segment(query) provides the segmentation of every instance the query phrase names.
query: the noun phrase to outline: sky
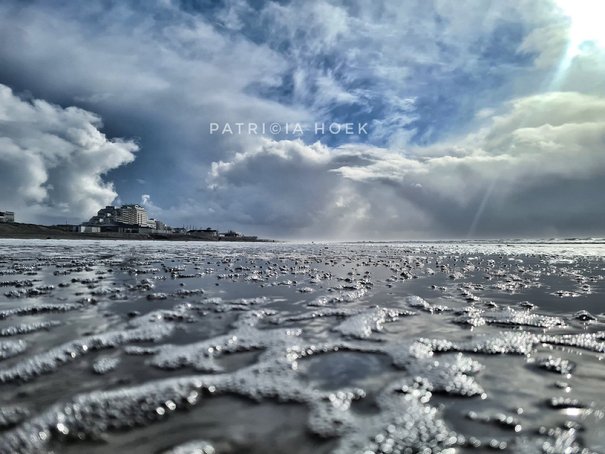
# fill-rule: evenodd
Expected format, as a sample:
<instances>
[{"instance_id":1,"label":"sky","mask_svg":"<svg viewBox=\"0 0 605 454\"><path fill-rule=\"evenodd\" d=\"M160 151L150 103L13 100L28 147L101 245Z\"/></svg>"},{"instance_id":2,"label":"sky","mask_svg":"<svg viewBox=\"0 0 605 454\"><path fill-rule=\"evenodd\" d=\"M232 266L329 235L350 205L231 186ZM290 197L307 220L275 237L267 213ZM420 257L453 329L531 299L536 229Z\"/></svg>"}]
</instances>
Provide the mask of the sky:
<instances>
[{"instance_id":1,"label":"sky","mask_svg":"<svg viewBox=\"0 0 605 454\"><path fill-rule=\"evenodd\" d=\"M242 1L178 0L5 1L0 2L0 210L15 211L18 222L81 223L107 204L142 203L152 215L173 226L214 227L279 239L377 240L386 239L605 236L605 32L599 19L605 16L605 2L586 0L375 0Z\"/></svg>"}]
</instances>

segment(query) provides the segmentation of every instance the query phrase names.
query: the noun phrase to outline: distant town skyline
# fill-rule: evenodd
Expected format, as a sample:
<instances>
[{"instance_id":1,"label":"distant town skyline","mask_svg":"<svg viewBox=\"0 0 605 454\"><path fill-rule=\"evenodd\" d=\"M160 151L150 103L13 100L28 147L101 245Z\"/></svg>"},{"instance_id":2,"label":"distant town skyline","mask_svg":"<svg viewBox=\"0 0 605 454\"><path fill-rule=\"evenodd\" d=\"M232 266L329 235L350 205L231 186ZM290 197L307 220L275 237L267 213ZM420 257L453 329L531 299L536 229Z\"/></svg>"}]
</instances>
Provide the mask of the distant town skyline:
<instances>
[{"instance_id":1,"label":"distant town skyline","mask_svg":"<svg viewBox=\"0 0 605 454\"><path fill-rule=\"evenodd\" d=\"M202 0L101 1L7 0L0 7L0 212L15 212L18 221L49 224L80 223L107 205L140 204L155 218L174 226L188 225L230 228L274 239L384 239L605 236L605 33L599 19L605 14L605 3L580 0L345 1L341 0L282 1Z\"/></svg>"}]
</instances>

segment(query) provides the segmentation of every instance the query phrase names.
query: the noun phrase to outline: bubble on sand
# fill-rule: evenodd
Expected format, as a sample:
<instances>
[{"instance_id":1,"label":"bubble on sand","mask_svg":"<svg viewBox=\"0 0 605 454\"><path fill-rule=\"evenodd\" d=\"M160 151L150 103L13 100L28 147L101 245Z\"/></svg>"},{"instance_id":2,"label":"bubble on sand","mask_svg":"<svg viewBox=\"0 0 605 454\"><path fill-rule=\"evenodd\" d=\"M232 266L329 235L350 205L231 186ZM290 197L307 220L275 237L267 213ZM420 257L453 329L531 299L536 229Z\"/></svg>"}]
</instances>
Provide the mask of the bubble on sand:
<instances>
[{"instance_id":1,"label":"bubble on sand","mask_svg":"<svg viewBox=\"0 0 605 454\"><path fill-rule=\"evenodd\" d=\"M570 374L575 370L576 364L571 361L557 357L555 357L548 355L550 356L536 358L535 362L536 366L542 369L564 375Z\"/></svg>"},{"instance_id":2,"label":"bubble on sand","mask_svg":"<svg viewBox=\"0 0 605 454\"><path fill-rule=\"evenodd\" d=\"M111 348L133 342L156 341L166 336L172 332L172 326L165 324L151 324L132 329L108 332L101 334L88 336L66 343L42 353L35 354L24 359L9 367L0 369L0 382L29 381L41 375L55 371L59 367L91 352Z\"/></svg>"},{"instance_id":3,"label":"bubble on sand","mask_svg":"<svg viewBox=\"0 0 605 454\"><path fill-rule=\"evenodd\" d=\"M342 291L335 295L325 296L321 296L317 298L308 304L310 306L328 306L345 303L350 303L356 301L360 299L369 291L364 287L356 289L347 291Z\"/></svg>"},{"instance_id":4,"label":"bubble on sand","mask_svg":"<svg viewBox=\"0 0 605 454\"><path fill-rule=\"evenodd\" d=\"M578 400L567 397L554 397L546 401L551 408L560 409L578 408L580 409L587 408L587 406Z\"/></svg>"},{"instance_id":5,"label":"bubble on sand","mask_svg":"<svg viewBox=\"0 0 605 454\"><path fill-rule=\"evenodd\" d=\"M13 357L18 355L26 350L27 345L24 341L20 340L9 340L5 341L0 341L0 359L5 359Z\"/></svg>"},{"instance_id":6,"label":"bubble on sand","mask_svg":"<svg viewBox=\"0 0 605 454\"><path fill-rule=\"evenodd\" d=\"M260 349L266 349L276 346L293 345L296 337L300 335L301 331L297 329L286 329L258 330L253 325L240 322L240 326L228 334L191 344L181 345L165 345L159 346L149 363L156 367L164 369L175 369L190 366L198 371L209 372L222 372L222 367L216 362L216 358L225 354Z\"/></svg>"},{"instance_id":7,"label":"bubble on sand","mask_svg":"<svg viewBox=\"0 0 605 454\"><path fill-rule=\"evenodd\" d=\"M488 324L511 326L523 326L543 328L549 329L550 328L566 326L562 318L551 316L541 315L524 310L517 310L507 306L498 310L485 310L475 307L471 307L464 309L456 320L457 323L466 324L473 326L482 326Z\"/></svg>"},{"instance_id":8,"label":"bubble on sand","mask_svg":"<svg viewBox=\"0 0 605 454\"><path fill-rule=\"evenodd\" d=\"M382 331L383 325L388 322L392 322L397 320L402 317L412 315L413 313L403 310L390 308L377 307L364 311L356 315L350 316L333 329L339 332L343 335L362 339L370 337L373 332L378 332Z\"/></svg>"},{"instance_id":9,"label":"bubble on sand","mask_svg":"<svg viewBox=\"0 0 605 454\"><path fill-rule=\"evenodd\" d=\"M16 405L2 405L0 408L0 429L8 428L15 425L21 422L27 418L30 414L29 410L23 407Z\"/></svg>"},{"instance_id":10,"label":"bubble on sand","mask_svg":"<svg viewBox=\"0 0 605 454\"><path fill-rule=\"evenodd\" d=\"M61 325L61 322L57 321L47 321L43 322L25 323L0 329L0 336L5 337L15 336L20 335L27 334L43 330L48 330L54 327Z\"/></svg>"},{"instance_id":11,"label":"bubble on sand","mask_svg":"<svg viewBox=\"0 0 605 454\"><path fill-rule=\"evenodd\" d=\"M352 417L352 428L339 441L335 454L346 454L356 452L362 453L413 452L442 452L448 448L456 446L458 441L455 433L449 429L439 417L436 409L425 404L430 398L430 392L421 387L409 388L406 382L395 382L386 388L377 398L377 404L380 409L380 414L363 417ZM405 387L407 392L402 391Z\"/></svg>"},{"instance_id":12,"label":"bubble on sand","mask_svg":"<svg viewBox=\"0 0 605 454\"><path fill-rule=\"evenodd\" d=\"M466 416L469 420L482 422L486 423L490 423L509 430L513 430L515 432L519 432L523 429L520 421L517 417L512 415L508 415L504 413L488 413L490 412L479 413L471 411L466 414Z\"/></svg>"},{"instance_id":13,"label":"bubble on sand","mask_svg":"<svg viewBox=\"0 0 605 454\"><path fill-rule=\"evenodd\" d=\"M417 309L430 313L438 313L452 310L449 307L441 305L434 305L429 303L421 297L417 296L411 296L406 299L407 304L411 307Z\"/></svg>"},{"instance_id":14,"label":"bubble on sand","mask_svg":"<svg viewBox=\"0 0 605 454\"><path fill-rule=\"evenodd\" d=\"M212 444L206 441L202 440L195 440L174 447L165 451L161 454L215 454L216 450Z\"/></svg>"},{"instance_id":15,"label":"bubble on sand","mask_svg":"<svg viewBox=\"0 0 605 454\"><path fill-rule=\"evenodd\" d=\"M113 357L101 357L94 362L92 366L93 371L97 374L102 375L106 374L116 369L120 362L119 358Z\"/></svg>"},{"instance_id":16,"label":"bubble on sand","mask_svg":"<svg viewBox=\"0 0 605 454\"><path fill-rule=\"evenodd\" d=\"M36 304L26 305L13 309L8 309L0 311L0 319L5 319L14 316L24 316L48 313L59 313L77 310L83 308L83 304L73 303L64 303L60 304Z\"/></svg>"}]
</instances>

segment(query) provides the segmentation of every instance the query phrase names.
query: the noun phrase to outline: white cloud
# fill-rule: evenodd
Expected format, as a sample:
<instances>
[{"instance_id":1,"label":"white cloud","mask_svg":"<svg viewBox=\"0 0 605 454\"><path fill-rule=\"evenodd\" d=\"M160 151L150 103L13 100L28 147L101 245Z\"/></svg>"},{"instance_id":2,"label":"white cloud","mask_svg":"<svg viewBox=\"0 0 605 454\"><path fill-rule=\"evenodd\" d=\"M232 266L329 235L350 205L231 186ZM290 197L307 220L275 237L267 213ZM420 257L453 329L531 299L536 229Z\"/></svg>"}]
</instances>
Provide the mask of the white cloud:
<instances>
[{"instance_id":1,"label":"white cloud","mask_svg":"<svg viewBox=\"0 0 605 454\"><path fill-rule=\"evenodd\" d=\"M141 137L144 148L128 173L117 171L121 197L128 203L149 192L146 202L160 218L175 224L209 224L280 236L387 236L465 234L476 218L477 232L506 232L506 226L536 232L549 228L572 232L582 217L589 231L603 219L593 210L595 194L602 188L601 132L604 50L586 45L565 61L569 22L552 0L486 1L477 9L475 0L418 2L314 0L305 3L269 2L254 5L238 0L201 12L175 1L152 2L144 12L129 2L74 7L67 4L49 6L41 2L1 5L0 55L6 64L0 70L14 85L68 106L72 101L102 114L112 135ZM384 147L353 145L336 148L293 141L261 140L257 137L208 135L208 122L344 122L352 112L370 123L367 141ZM48 175L56 158L44 153L22 153L12 142L2 149L11 162L2 168L26 169L28 184L19 190L23 199L43 210L60 178ZM441 141L428 147L410 147L410 138L424 142ZM576 203L559 203L571 193ZM479 206L486 206L482 216L476 217ZM47 67L43 76L35 70ZM64 201L52 205L64 209ZM17 177L14 187L25 179Z\"/></svg>"},{"instance_id":2,"label":"white cloud","mask_svg":"<svg viewBox=\"0 0 605 454\"><path fill-rule=\"evenodd\" d=\"M108 138L98 130L102 125L99 117L90 112L73 107L63 108L38 99L26 101L14 95L10 88L0 84L0 206L4 209L11 209L17 212L18 220L25 221L54 220L84 220L101 207L112 202L117 196L111 183L103 181L103 175L109 171L134 160L134 154L139 148L134 142Z\"/></svg>"},{"instance_id":3,"label":"white cloud","mask_svg":"<svg viewBox=\"0 0 605 454\"><path fill-rule=\"evenodd\" d=\"M605 191L605 98L570 92L560 92L533 96L513 101L484 121L484 126L468 136L455 142L411 150L405 155L386 149L355 145L331 149L320 144L306 145L299 141L266 141L254 149L213 165L210 181L215 192L215 200L229 212L239 213L233 222L263 226L271 231L271 224L287 228L293 235L333 237L383 237L436 236L478 234L483 235L552 233L571 234L582 225L586 231L599 231L603 224L602 195ZM568 199L576 200L574 204L565 204Z\"/></svg>"}]
</instances>

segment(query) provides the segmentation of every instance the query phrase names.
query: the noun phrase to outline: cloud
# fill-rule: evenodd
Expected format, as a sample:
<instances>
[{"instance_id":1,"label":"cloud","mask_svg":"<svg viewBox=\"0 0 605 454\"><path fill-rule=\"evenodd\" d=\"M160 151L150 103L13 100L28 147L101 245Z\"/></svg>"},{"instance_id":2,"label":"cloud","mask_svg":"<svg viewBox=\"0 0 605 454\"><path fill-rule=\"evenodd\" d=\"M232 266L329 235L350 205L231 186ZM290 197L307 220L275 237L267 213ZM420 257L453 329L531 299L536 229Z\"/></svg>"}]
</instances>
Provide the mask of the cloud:
<instances>
[{"instance_id":1,"label":"cloud","mask_svg":"<svg viewBox=\"0 0 605 454\"><path fill-rule=\"evenodd\" d=\"M231 161L214 163L210 183L221 206L239 215L232 221L253 225L277 226L271 231L279 234L279 226L302 236L344 237L356 238L373 237L480 236L573 234L577 232L599 232L605 220L601 197L605 189L605 98L570 92L555 92L513 100L484 120L484 125L462 139L429 147L410 148L406 153L364 145L350 145L331 149L320 144L306 145L299 141L265 141L255 149L235 156Z\"/></svg>"},{"instance_id":2,"label":"cloud","mask_svg":"<svg viewBox=\"0 0 605 454\"><path fill-rule=\"evenodd\" d=\"M17 211L17 218L21 221L47 220L51 221L80 220L90 216L101 207L112 202L117 196L112 184L102 179L108 171L133 161L138 147L134 142L120 139L109 139L99 130L102 126L101 119L93 113L74 107L63 108L39 99L27 101L16 96L10 88L0 84L0 207Z\"/></svg>"},{"instance_id":3,"label":"cloud","mask_svg":"<svg viewBox=\"0 0 605 454\"><path fill-rule=\"evenodd\" d=\"M242 140L207 135L209 122L242 121L308 121L313 117L297 105L287 105L256 95L255 90L280 84L287 58L264 45L254 43L244 36L227 34L219 24L213 23L204 15L191 13L181 8L178 2L150 2L143 10L135 3L111 2L102 8L92 3L77 6L64 2L9 2L0 4L0 55L3 62L0 68L0 80L18 91L31 91L34 95L61 105L75 105L102 115L107 134L137 138L142 150L131 167L111 172L111 176L122 199L126 201L137 201L141 191L135 180L161 181L163 187L171 187L173 191L157 191L153 196L160 204L169 205L175 203L174 193L187 197L211 162L229 152L247 146Z\"/></svg>"},{"instance_id":4,"label":"cloud","mask_svg":"<svg viewBox=\"0 0 605 454\"><path fill-rule=\"evenodd\" d=\"M602 187L599 133L605 50L587 42L568 55L570 20L553 0L486 1L477 9L475 0L418 2L315 0L307 2L226 0L219 2L148 1L144 10L134 1L74 4L67 1L7 1L0 4L0 80L19 92L30 90L33 96L63 106L74 105L102 116L109 137L136 137L141 149L131 166L116 165L102 179L113 182L122 202L133 203L144 193L155 216L175 225L200 223L273 236L344 237L460 236L494 234L593 231L602 219L593 209L596 194ZM208 134L208 122L273 122L368 122L367 137L326 136L319 145L305 134L304 141ZM49 166L4 147L13 164L27 169L29 182L46 181ZM48 200L48 189L41 183L28 185L22 192L31 200ZM45 202L36 202L43 212Z\"/></svg>"}]
</instances>

